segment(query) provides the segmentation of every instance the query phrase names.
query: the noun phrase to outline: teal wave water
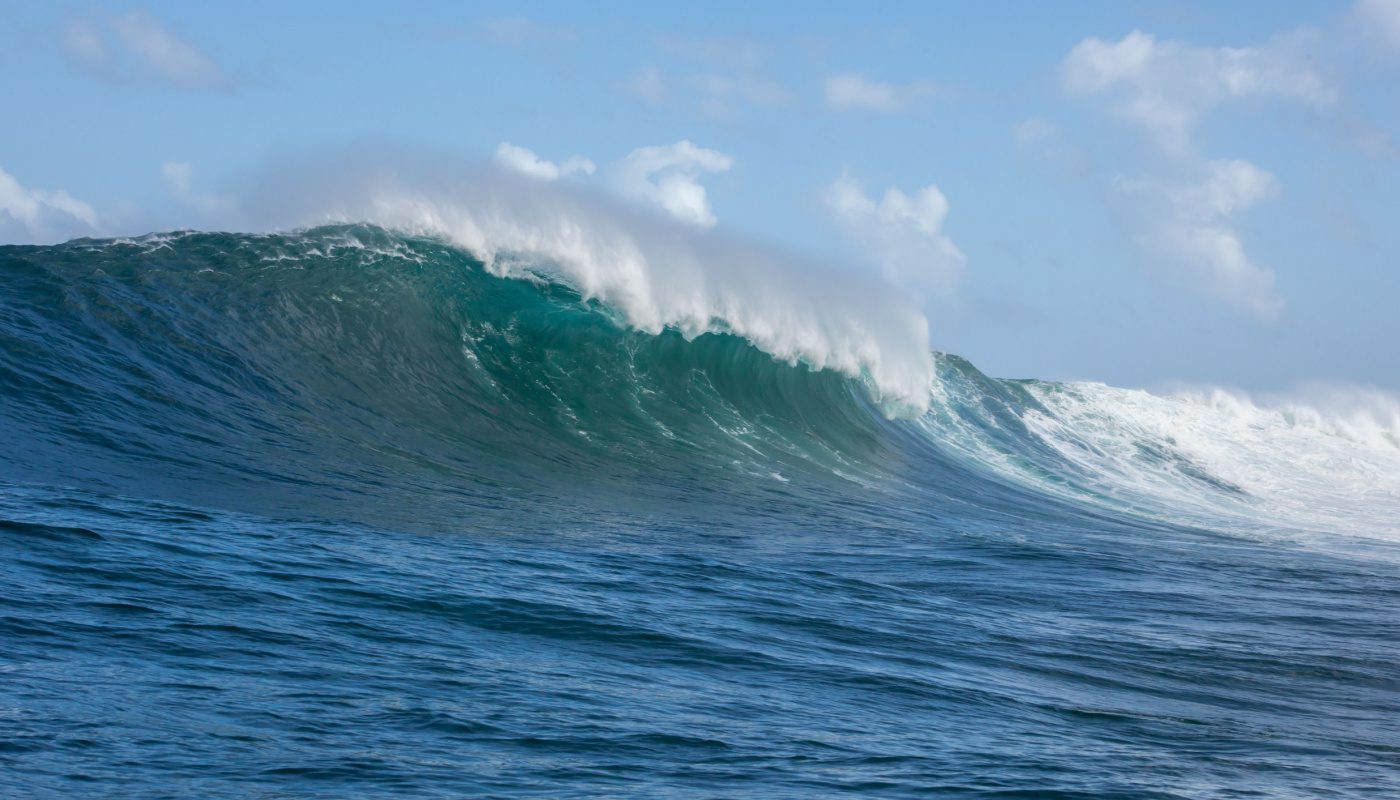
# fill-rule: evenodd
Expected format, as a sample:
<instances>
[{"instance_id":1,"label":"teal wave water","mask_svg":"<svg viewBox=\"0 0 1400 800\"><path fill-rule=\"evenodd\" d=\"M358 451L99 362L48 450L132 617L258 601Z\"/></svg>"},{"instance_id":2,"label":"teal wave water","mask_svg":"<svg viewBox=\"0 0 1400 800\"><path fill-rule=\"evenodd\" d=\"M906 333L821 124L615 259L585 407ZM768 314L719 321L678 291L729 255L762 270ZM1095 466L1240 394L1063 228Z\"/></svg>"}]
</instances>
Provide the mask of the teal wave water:
<instances>
[{"instance_id":1,"label":"teal wave water","mask_svg":"<svg viewBox=\"0 0 1400 800\"><path fill-rule=\"evenodd\" d=\"M524 796L1381 797L1399 792L1400 410L1380 394L1340 402L1260 401L1215 389L1159 396L1098 385L992 379L961 358L922 350L921 325L850 290L794 297L799 281L730 268L623 271L626 280L526 250L493 252L367 225L338 225L282 234L179 233L0 250L0 792L8 796Z\"/></svg>"}]
</instances>

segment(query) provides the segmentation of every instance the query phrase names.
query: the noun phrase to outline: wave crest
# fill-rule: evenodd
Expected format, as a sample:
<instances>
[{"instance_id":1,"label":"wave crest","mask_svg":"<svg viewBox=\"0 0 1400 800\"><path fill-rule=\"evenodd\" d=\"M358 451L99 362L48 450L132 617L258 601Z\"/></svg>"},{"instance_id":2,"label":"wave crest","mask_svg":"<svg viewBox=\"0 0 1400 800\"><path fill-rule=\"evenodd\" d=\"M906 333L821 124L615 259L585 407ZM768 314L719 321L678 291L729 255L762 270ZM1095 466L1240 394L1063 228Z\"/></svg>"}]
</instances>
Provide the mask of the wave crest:
<instances>
[{"instance_id":1,"label":"wave crest","mask_svg":"<svg viewBox=\"0 0 1400 800\"><path fill-rule=\"evenodd\" d=\"M341 164L304 168L296 176L284 176L263 206L273 227L365 222L411 234L441 237L472 253L496 276L541 278L566 284L584 296L607 304L638 330L655 333L670 327L691 338L707 332L735 333L780 360L833 370L865 380L888 414L917 414L927 409L933 371L927 318L905 297L878 278L840 272L712 231L699 231L622 206L605 198L495 172L460 170L445 175L440 166L406 162L391 169Z\"/></svg>"}]
</instances>

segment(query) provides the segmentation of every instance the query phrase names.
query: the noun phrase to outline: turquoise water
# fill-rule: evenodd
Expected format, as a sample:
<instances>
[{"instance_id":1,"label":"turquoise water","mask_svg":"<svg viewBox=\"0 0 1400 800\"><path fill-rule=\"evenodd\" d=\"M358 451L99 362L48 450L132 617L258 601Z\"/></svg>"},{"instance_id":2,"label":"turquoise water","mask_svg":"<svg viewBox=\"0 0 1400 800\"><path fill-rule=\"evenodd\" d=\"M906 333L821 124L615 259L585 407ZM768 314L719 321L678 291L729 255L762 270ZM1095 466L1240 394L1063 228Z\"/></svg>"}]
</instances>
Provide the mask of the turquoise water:
<instances>
[{"instance_id":1,"label":"turquoise water","mask_svg":"<svg viewBox=\"0 0 1400 800\"><path fill-rule=\"evenodd\" d=\"M927 412L882 405L869 380L777 360L736 335L637 332L611 309L557 282L500 278L446 242L344 225L284 235L183 234L0 250L0 794L13 797L602 797L1382 797L1400 794L1400 548L1396 548L1400 443L1296 412L1151 396L1089 385L993 380L959 357L936 354Z\"/></svg>"}]
</instances>

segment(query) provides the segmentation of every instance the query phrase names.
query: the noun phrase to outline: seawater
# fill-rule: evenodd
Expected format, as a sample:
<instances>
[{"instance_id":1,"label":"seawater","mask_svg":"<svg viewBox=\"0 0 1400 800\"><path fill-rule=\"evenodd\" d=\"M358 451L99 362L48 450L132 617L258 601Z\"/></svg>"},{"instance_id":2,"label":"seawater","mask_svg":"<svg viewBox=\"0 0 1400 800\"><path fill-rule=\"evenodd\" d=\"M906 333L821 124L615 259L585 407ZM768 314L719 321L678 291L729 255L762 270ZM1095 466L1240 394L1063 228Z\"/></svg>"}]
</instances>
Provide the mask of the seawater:
<instances>
[{"instance_id":1,"label":"seawater","mask_svg":"<svg viewBox=\"0 0 1400 800\"><path fill-rule=\"evenodd\" d=\"M800 348L774 357L752 317L745 329L639 328L620 307L545 268L520 281L440 238L346 224L278 235L185 233L0 250L0 790L7 797L904 797L1383 797L1400 795L1400 442L1387 412L1341 413L1214 392L1160 396L1095 385L991 379L957 356L929 353L927 406L895 403L875 370L816 368Z\"/></svg>"}]
</instances>

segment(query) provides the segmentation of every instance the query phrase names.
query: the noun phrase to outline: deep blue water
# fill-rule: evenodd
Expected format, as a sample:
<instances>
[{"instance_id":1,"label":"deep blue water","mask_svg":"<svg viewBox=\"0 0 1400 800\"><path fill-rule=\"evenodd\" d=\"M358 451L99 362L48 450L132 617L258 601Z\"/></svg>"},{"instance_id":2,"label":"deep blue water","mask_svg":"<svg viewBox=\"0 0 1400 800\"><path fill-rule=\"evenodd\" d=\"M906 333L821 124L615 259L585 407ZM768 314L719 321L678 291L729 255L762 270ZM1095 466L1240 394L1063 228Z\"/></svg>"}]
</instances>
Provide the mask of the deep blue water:
<instances>
[{"instance_id":1,"label":"deep blue water","mask_svg":"<svg viewBox=\"0 0 1400 800\"><path fill-rule=\"evenodd\" d=\"M1380 466L1341 513L1324 502L1332 484L1306 471L1304 511L1204 461L1188 434L1117 441L1076 433L1104 395L1088 387L990 379L959 358L934 354L940 390L921 418L888 417L858 380L776 361L736 336L639 333L563 286L493 277L458 249L362 226L274 236L188 235L0 250L0 794L9 797L795 797L1376 798L1400 796L1400 552L1380 501L1400 494L1391 454L1360 441L1337 464ZM1145 436L1143 425L1114 422L1114 435ZM1310 453L1282 451L1306 470Z\"/></svg>"}]
</instances>

